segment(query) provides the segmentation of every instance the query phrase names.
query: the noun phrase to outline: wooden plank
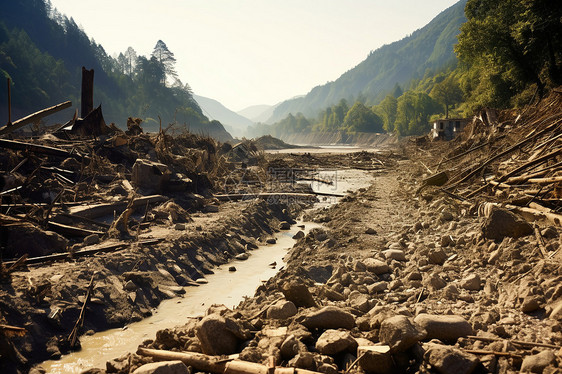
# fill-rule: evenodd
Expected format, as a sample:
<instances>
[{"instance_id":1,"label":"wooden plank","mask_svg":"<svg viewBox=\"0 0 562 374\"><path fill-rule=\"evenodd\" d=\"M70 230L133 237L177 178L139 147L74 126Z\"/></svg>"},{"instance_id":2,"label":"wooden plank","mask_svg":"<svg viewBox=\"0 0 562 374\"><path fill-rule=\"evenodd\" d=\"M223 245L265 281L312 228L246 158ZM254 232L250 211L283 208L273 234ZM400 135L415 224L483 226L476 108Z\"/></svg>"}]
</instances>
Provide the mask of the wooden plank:
<instances>
[{"instance_id":1,"label":"wooden plank","mask_svg":"<svg viewBox=\"0 0 562 374\"><path fill-rule=\"evenodd\" d=\"M104 232L85 229L68 225L63 224L51 221L50 220L47 224L49 229L65 236L78 237L85 237L94 234L100 235L104 235Z\"/></svg>"},{"instance_id":2,"label":"wooden plank","mask_svg":"<svg viewBox=\"0 0 562 374\"><path fill-rule=\"evenodd\" d=\"M86 218L93 219L108 215L113 215L114 211L121 212L127 208L128 201L121 201L114 203L103 203L84 206L70 207L70 214ZM146 206L146 204L150 204L162 202L169 200L168 197L160 195L150 195L148 196L144 196L135 200L133 206L135 208L142 206Z\"/></svg>"},{"instance_id":3,"label":"wooden plank","mask_svg":"<svg viewBox=\"0 0 562 374\"><path fill-rule=\"evenodd\" d=\"M11 125L7 125L1 128L0 129L0 135L8 134L26 125L37 121L44 117L65 109L72 105L71 101L67 101L56 105L39 111L31 114L25 117L13 122Z\"/></svg>"},{"instance_id":4,"label":"wooden plank","mask_svg":"<svg viewBox=\"0 0 562 374\"><path fill-rule=\"evenodd\" d=\"M53 156L66 158L73 157L82 160L84 157L78 154L69 152L65 150L57 148L30 143L4 139L0 139L0 148L5 148L15 150L19 150L26 151L34 153L44 154Z\"/></svg>"}]
</instances>

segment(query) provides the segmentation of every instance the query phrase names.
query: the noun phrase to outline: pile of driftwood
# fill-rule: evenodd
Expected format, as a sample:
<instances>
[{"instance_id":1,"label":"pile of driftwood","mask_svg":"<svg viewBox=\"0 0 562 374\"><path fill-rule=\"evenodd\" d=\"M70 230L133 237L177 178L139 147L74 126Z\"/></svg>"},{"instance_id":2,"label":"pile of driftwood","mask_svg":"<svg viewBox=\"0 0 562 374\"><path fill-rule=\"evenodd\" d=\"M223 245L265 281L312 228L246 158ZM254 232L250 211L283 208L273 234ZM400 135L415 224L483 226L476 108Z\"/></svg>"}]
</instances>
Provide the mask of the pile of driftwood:
<instances>
[{"instance_id":1,"label":"pile of driftwood","mask_svg":"<svg viewBox=\"0 0 562 374\"><path fill-rule=\"evenodd\" d=\"M433 172L438 172L432 178L428 178L429 184L440 185L443 192L460 200L472 202L485 202L498 203L525 216L534 221L547 221L551 224L562 225L561 203L562 189L562 91L554 90L550 95L535 105L520 111L507 111L499 113L490 109L483 110L465 130L460 140L449 144L455 147L433 165Z\"/></svg>"}]
</instances>

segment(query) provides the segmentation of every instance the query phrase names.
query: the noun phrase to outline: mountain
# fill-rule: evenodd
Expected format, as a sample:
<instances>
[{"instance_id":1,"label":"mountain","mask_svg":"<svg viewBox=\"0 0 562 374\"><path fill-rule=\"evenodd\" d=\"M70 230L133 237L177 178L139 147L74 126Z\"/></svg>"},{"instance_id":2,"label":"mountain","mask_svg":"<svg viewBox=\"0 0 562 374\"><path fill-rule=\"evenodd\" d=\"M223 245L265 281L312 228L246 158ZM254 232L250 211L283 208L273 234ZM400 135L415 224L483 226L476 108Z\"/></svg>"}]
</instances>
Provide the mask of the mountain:
<instances>
[{"instance_id":1,"label":"mountain","mask_svg":"<svg viewBox=\"0 0 562 374\"><path fill-rule=\"evenodd\" d=\"M337 103L343 98L353 103L358 97L364 97L369 104L377 104L398 84L403 86L408 84L412 79L422 78L427 71L437 70L447 64L457 62L453 49L460 27L466 20L464 9L467 0L461 0L435 17L430 23L399 41L383 46L372 52L365 60L333 82L313 88L306 96L285 101L279 104L267 123L277 122L284 118L290 113L296 114L300 112L309 117L315 117L319 111Z\"/></svg>"},{"instance_id":2,"label":"mountain","mask_svg":"<svg viewBox=\"0 0 562 374\"><path fill-rule=\"evenodd\" d=\"M113 58L81 29L73 19L59 13L48 0L20 0L3 2L0 14L0 77L5 82L8 77L11 83L11 100L12 120L70 99L75 107L80 107L80 90L82 66L95 71L94 86L94 106L102 104L105 121L124 128L128 116L144 118L143 128L148 131L158 131L159 127L172 123L188 126L192 132L211 134L221 140L230 140L230 136L218 121L209 121L193 98L189 85L176 80L173 86L166 84L166 73L163 63L154 56L137 56L132 47L127 50L131 52L128 59L122 54L117 58ZM4 120L8 118L7 89L0 89L0 119ZM72 116L72 111L68 110L49 117L48 121L67 122Z\"/></svg>"},{"instance_id":3,"label":"mountain","mask_svg":"<svg viewBox=\"0 0 562 374\"><path fill-rule=\"evenodd\" d=\"M237 112L238 114L247 118L255 122L265 122L272 115L274 110L276 106L273 106L264 104L262 105L257 105L251 106Z\"/></svg>"},{"instance_id":4,"label":"mountain","mask_svg":"<svg viewBox=\"0 0 562 374\"><path fill-rule=\"evenodd\" d=\"M212 119L220 121L234 136L243 136L247 127L254 125L254 122L247 118L227 108L222 104L216 100L194 94L193 97L205 114Z\"/></svg>"}]
</instances>

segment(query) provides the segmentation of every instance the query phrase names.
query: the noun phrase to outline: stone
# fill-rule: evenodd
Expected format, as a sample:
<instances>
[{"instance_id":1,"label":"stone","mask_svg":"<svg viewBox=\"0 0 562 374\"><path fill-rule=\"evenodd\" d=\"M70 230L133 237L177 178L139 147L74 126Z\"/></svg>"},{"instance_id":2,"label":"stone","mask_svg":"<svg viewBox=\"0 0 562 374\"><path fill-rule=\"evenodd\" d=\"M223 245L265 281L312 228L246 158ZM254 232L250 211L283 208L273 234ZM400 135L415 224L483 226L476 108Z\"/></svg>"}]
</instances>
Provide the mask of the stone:
<instances>
[{"instance_id":1,"label":"stone","mask_svg":"<svg viewBox=\"0 0 562 374\"><path fill-rule=\"evenodd\" d=\"M123 288L127 291L135 291L137 289L137 285L131 280L130 280L126 282Z\"/></svg>"},{"instance_id":2,"label":"stone","mask_svg":"<svg viewBox=\"0 0 562 374\"><path fill-rule=\"evenodd\" d=\"M326 306L317 311L310 313L304 317L301 323L303 325L309 329L338 329L336 328L352 329L355 325L355 319L352 314L339 307L333 306Z\"/></svg>"},{"instance_id":3,"label":"stone","mask_svg":"<svg viewBox=\"0 0 562 374\"><path fill-rule=\"evenodd\" d=\"M421 313L414 318L414 323L419 327L426 332L425 340L438 339L444 342L454 342L459 338L474 334L473 328L468 321L461 316L455 315L436 315Z\"/></svg>"},{"instance_id":4,"label":"stone","mask_svg":"<svg viewBox=\"0 0 562 374\"><path fill-rule=\"evenodd\" d=\"M370 309L370 305L369 298L368 296L364 294L358 293L359 294L354 297L350 297L349 300L349 305L353 308L365 313L369 311ZM356 292L358 291L354 291L352 292Z\"/></svg>"},{"instance_id":5,"label":"stone","mask_svg":"<svg viewBox=\"0 0 562 374\"><path fill-rule=\"evenodd\" d=\"M216 205L206 205L203 209L204 212L207 213L215 213L219 212L219 207Z\"/></svg>"},{"instance_id":6,"label":"stone","mask_svg":"<svg viewBox=\"0 0 562 374\"><path fill-rule=\"evenodd\" d=\"M300 368L310 370L316 370L316 364L314 354L307 352L301 352L295 356L288 362L287 366L290 367Z\"/></svg>"},{"instance_id":7,"label":"stone","mask_svg":"<svg viewBox=\"0 0 562 374\"><path fill-rule=\"evenodd\" d=\"M176 223L174 227L175 230L181 231L185 231L187 228L186 224L184 223Z\"/></svg>"},{"instance_id":8,"label":"stone","mask_svg":"<svg viewBox=\"0 0 562 374\"><path fill-rule=\"evenodd\" d=\"M447 247L453 244L454 242L454 241L451 235L443 235L440 239L440 243L441 247Z\"/></svg>"},{"instance_id":9,"label":"stone","mask_svg":"<svg viewBox=\"0 0 562 374\"><path fill-rule=\"evenodd\" d=\"M205 317L197 323L195 330L197 338L199 339L203 354L216 355L227 355L235 353L241 340L246 340L250 337L249 332L241 327L238 322L230 318L223 317L218 314L212 314Z\"/></svg>"},{"instance_id":10,"label":"stone","mask_svg":"<svg viewBox=\"0 0 562 374\"><path fill-rule=\"evenodd\" d=\"M372 228L368 228L365 230L365 234L372 235L376 235L377 233L378 232L374 229Z\"/></svg>"},{"instance_id":11,"label":"stone","mask_svg":"<svg viewBox=\"0 0 562 374\"><path fill-rule=\"evenodd\" d=\"M266 241L267 244L276 244L277 240L274 238L268 238Z\"/></svg>"},{"instance_id":12,"label":"stone","mask_svg":"<svg viewBox=\"0 0 562 374\"><path fill-rule=\"evenodd\" d=\"M279 228L281 230L289 230L291 225L290 224L290 223L286 221L282 221L281 223L280 221Z\"/></svg>"},{"instance_id":13,"label":"stone","mask_svg":"<svg viewBox=\"0 0 562 374\"><path fill-rule=\"evenodd\" d=\"M517 238L529 235L533 233L533 227L527 222L513 213L503 208L493 206L488 209L486 218L481 228L484 236L486 238L494 240L501 240L505 237Z\"/></svg>"},{"instance_id":14,"label":"stone","mask_svg":"<svg viewBox=\"0 0 562 374\"><path fill-rule=\"evenodd\" d=\"M265 316L269 319L276 319L283 320L291 317L297 314L297 308L293 302L284 300L280 300L268 308Z\"/></svg>"},{"instance_id":15,"label":"stone","mask_svg":"<svg viewBox=\"0 0 562 374\"><path fill-rule=\"evenodd\" d=\"M454 217L451 212L445 211L441 213L439 217L440 221L445 222L451 221L455 218Z\"/></svg>"},{"instance_id":16,"label":"stone","mask_svg":"<svg viewBox=\"0 0 562 374\"><path fill-rule=\"evenodd\" d=\"M299 342L294 335L291 334L284 340L280 347L280 352L281 356L284 360L288 360L294 357L299 351Z\"/></svg>"},{"instance_id":17,"label":"stone","mask_svg":"<svg viewBox=\"0 0 562 374\"><path fill-rule=\"evenodd\" d=\"M162 361L160 362L156 362L143 365L135 370L132 374L189 374L189 371L186 365L181 361Z\"/></svg>"},{"instance_id":18,"label":"stone","mask_svg":"<svg viewBox=\"0 0 562 374\"><path fill-rule=\"evenodd\" d=\"M423 338L424 334L417 329L410 321L409 318L403 315L397 315L386 319L382 322L379 333L379 339L381 343L389 346L392 352L402 352L406 350Z\"/></svg>"},{"instance_id":19,"label":"stone","mask_svg":"<svg viewBox=\"0 0 562 374\"><path fill-rule=\"evenodd\" d=\"M525 373L529 372L534 373L542 373L545 368L555 362L556 357L552 350L546 350L534 355L526 356L523 360L521 367L521 372Z\"/></svg>"},{"instance_id":20,"label":"stone","mask_svg":"<svg viewBox=\"0 0 562 374\"><path fill-rule=\"evenodd\" d=\"M242 261L244 261L248 259L250 255L248 252L243 252L245 253L241 253L235 256L235 259Z\"/></svg>"},{"instance_id":21,"label":"stone","mask_svg":"<svg viewBox=\"0 0 562 374\"><path fill-rule=\"evenodd\" d=\"M427 256L429 263L439 265L443 265L445 261L446 261L448 257L445 252L441 249L433 249L431 250L430 250Z\"/></svg>"},{"instance_id":22,"label":"stone","mask_svg":"<svg viewBox=\"0 0 562 374\"><path fill-rule=\"evenodd\" d=\"M388 282L382 281L378 281L380 282L377 282L367 286L367 287L369 294L371 294L383 292L388 289Z\"/></svg>"},{"instance_id":23,"label":"stone","mask_svg":"<svg viewBox=\"0 0 562 374\"><path fill-rule=\"evenodd\" d=\"M281 288L283 294L287 300L293 302L295 306L300 307L304 307L306 308L316 306L316 303L306 284L301 280L297 279L293 279L284 283Z\"/></svg>"},{"instance_id":24,"label":"stone","mask_svg":"<svg viewBox=\"0 0 562 374\"><path fill-rule=\"evenodd\" d=\"M404 251L400 249L390 249L382 252L384 255L386 259L393 259L399 261L406 261L406 256Z\"/></svg>"},{"instance_id":25,"label":"stone","mask_svg":"<svg viewBox=\"0 0 562 374\"><path fill-rule=\"evenodd\" d=\"M455 347L431 343L424 344L425 351L424 356L424 360L432 366L439 374L470 374L475 370L479 363L478 358L474 355L465 352Z\"/></svg>"},{"instance_id":26,"label":"stone","mask_svg":"<svg viewBox=\"0 0 562 374\"><path fill-rule=\"evenodd\" d=\"M390 347L387 345L369 345L363 346L359 345L357 351L357 357L360 357L358 364L365 372L377 374L387 374L394 373L395 369L390 351Z\"/></svg>"},{"instance_id":27,"label":"stone","mask_svg":"<svg viewBox=\"0 0 562 374\"><path fill-rule=\"evenodd\" d=\"M425 283L430 291L434 291L439 290L443 288L447 285L446 281L441 278L438 274L432 274L426 279Z\"/></svg>"},{"instance_id":28,"label":"stone","mask_svg":"<svg viewBox=\"0 0 562 374\"><path fill-rule=\"evenodd\" d=\"M530 296L526 297L525 297L521 305L521 311L524 313L531 313L536 311L540 309L540 305L539 301L536 297Z\"/></svg>"},{"instance_id":29,"label":"stone","mask_svg":"<svg viewBox=\"0 0 562 374\"><path fill-rule=\"evenodd\" d=\"M100 242L100 238L98 234L92 234L87 236L86 236L83 241L83 243L85 246L98 244Z\"/></svg>"},{"instance_id":30,"label":"stone","mask_svg":"<svg viewBox=\"0 0 562 374\"><path fill-rule=\"evenodd\" d=\"M237 270L235 266L231 266L228 268L229 272L236 272Z\"/></svg>"},{"instance_id":31,"label":"stone","mask_svg":"<svg viewBox=\"0 0 562 374\"><path fill-rule=\"evenodd\" d=\"M301 230L299 230L292 238L296 240L303 238L305 235L303 231Z\"/></svg>"},{"instance_id":32,"label":"stone","mask_svg":"<svg viewBox=\"0 0 562 374\"><path fill-rule=\"evenodd\" d=\"M135 162L132 168L132 172L131 183L136 187L141 188L148 193L158 193L162 192L165 186L169 181L171 176L171 172L167 165L145 159L138 158Z\"/></svg>"},{"instance_id":33,"label":"stone","mask_svg":"<svg viewBox=\"0 0 562 374\"><path fill-rule=\"evenodd\" d=\"M333 355L341 352L348 351L354 351L357 347L357 343L348 331L343 331L331 329L328 329L319 337L316 343L316 349L322 354L329 355Z\"/></svg>"},{"instance_id":34,"label":"stone","mask_svg":"<svg viewBox=\"0 0 562 374\"><path fill-rule=\"evenodd\" d=\"M368 271L378 275L386 274L391 272L391 270L387 263L383 261L377 259L371 258L367 258L363 260L363 262L366 267Z\"/></svg>"},{"instance_id":35,"label":"stone","mask_svg":"<svg viewBox=\"0 0 562 374\"><path fill-rule=\"evenodd\" d=\"M463 289L470 290L480 290L481 288L481 279L479 275L477 274L470 274L470 275L464 278L460 281L460 285Z\"/></svg>"}]
</instances>

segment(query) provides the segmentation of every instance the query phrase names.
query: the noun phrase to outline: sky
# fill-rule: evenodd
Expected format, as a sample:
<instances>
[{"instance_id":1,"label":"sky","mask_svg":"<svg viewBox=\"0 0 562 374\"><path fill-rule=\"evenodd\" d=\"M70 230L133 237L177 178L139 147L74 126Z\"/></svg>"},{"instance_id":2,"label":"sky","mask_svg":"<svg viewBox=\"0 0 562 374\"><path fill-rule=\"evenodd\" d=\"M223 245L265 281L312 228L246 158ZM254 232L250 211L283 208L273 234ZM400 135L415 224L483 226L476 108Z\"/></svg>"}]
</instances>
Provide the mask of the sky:
<instances>
[{"instance_id":1,"label":"sky","mask_svg":"<svg viewBox=\"0 0 562 374\"><path fill-rule=\"evenodd\" d=\"M149 56L158 40L164 41L177 60L176 69L182 82L188 83L196 94L217 100L230 109L238 111L250 106L262 104L273 105L284 100L308 93L313 87L332 81L364 60L370 52L384 45L399 40L425 25L438 14L459 0L159 0L99 0L92 2L72 0L51 0L52 4L62 13L74 19L90 37L103 46L108 54L114 56L131 46L141 55Z\"/></svg>"}]
</instances>

